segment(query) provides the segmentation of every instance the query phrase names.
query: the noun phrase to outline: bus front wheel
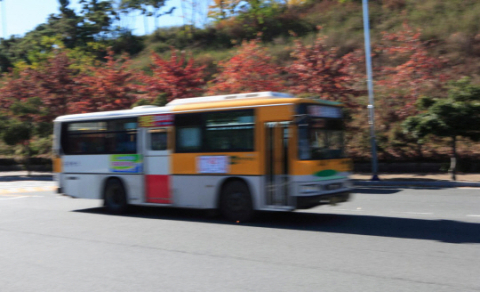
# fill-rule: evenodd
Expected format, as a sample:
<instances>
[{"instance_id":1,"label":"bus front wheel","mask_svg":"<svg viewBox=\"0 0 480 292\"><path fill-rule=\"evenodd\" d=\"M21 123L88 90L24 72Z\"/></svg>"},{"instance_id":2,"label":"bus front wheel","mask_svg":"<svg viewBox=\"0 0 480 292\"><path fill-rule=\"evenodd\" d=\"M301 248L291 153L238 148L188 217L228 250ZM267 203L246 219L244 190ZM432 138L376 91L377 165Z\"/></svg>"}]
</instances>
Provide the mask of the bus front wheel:
<instances>
[{"instance_id":1,"label":"bus front wheel","mask_svg":"<svg viewBox=\"0 0 480 292\"><path fill-rule=\"evenodd\" d=\"M107 181L104 193L104 205L108 212L115 214L119 214L123 213L127 210L128 204L126 193L123 185L120 180L116 179L111 179Z\"/></svg>"},{"instance_id":2,"label":"bus front wheel","mask_svg":"<svg viewBox=\"0 0 480 292\"><path fill-rule=\"evenodd\" d=\"M222 191L220 203L220 210L223 216L227 219L233 221L247 221L252 219L254 211L250 192L248 186L244 182L240 181L233 181L226 184Z\"/></svg>"}]
</instances>

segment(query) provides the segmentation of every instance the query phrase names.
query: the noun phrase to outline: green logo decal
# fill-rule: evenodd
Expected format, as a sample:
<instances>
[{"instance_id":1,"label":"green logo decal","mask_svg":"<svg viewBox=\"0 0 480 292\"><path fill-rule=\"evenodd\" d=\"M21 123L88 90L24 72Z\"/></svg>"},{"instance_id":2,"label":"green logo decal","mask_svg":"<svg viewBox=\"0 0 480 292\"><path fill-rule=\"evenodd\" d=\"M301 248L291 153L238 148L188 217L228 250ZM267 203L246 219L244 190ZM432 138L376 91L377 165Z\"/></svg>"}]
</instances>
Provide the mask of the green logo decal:
<instances>
[{"instance_id":1,"label":"green logo decal","mask_svg":"<svg viewBox=\"0 0 480 292\"><path fill-rule=\"evenodd\" d=\"M316 180L321 181L325 180L344 179L348 177L337 175L335 174L339 173L335 170L329 169L328 170L324 170L314 173L314 176L320 177Z\"/></svg>"},{"instance_id":2,"label":"green logo decal","mask_svg":"<svg viewBox=\"0 0 480 292\"><path fill-rule=\"evenodd\" d=\"M337 172L336 170L329 169L327 170L323 170L315 173L314 175L320 177L327 177L332 176L338 173Z\"/></svg>"}]
</instances>

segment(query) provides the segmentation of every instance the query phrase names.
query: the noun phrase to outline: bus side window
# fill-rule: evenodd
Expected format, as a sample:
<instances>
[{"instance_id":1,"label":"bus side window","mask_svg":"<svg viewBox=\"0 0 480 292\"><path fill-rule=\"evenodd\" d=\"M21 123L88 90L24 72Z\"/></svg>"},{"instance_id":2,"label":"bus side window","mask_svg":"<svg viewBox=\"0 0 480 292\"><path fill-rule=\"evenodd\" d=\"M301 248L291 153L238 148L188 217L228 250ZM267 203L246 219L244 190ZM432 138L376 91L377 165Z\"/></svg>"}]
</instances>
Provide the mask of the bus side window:
<instances>
[{"instance_id":1,"label":"bus side window","mask_svg":"<svg viewBox=\"0 0 480 292\"><path fill-rule=\"evenodd\" d=\"M62 145L65 154L125 154L136 153L137 129L137 125L136 118L126 118L124 119L119 119L95 121L84 121L65 124L65 129L62 129L63 137Z\"/></svg>"},{"instance_id":2,"label":"bus side window","mask_svg":"<svg viewBox=\"0 0 480 292\"><path fill-rule=\"evenodd\" d=\"M190 113L186 114L181 114L175 115L175 152L180 153L187 153L198 152L204 149L203 137L203 115L198 113Z\"/></svg>"},{"instance_id":3,"label":"bus side window","mask_svg":"<svg viewBox=\"0 0 480 292\"><path fill-rule=\"evenodd\" d=\"M149 131L150 139L150 150L159 151L163 150L167 150L167 131L164 129L154 129Z\"/></svg>"},{"instance_id":4,"label":"bus side window","mask_svg":"<svg viewBox=\"0 0 480 292\"><path fill-rule=\"evenodd\" d=\"M199 126L193 126L189 127L177 127L178 138L177 147L178 150L186 152L191 151L200 151L202 146L202 142L201 127Z\"/></svg>"}]
</instances>

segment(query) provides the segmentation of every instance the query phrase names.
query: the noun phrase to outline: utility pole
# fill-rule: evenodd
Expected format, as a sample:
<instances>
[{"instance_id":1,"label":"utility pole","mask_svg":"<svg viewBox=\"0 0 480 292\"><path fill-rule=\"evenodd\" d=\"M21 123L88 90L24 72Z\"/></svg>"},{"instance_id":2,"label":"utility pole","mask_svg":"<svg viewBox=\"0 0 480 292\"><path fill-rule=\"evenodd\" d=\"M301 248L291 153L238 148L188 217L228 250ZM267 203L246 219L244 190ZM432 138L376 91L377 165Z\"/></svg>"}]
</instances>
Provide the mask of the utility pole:
<instances>
[{"instance_id":1,"label":"utility pole","mask_svg":"<svg viewBox=\"0 0 480 292\"><path fill-rule=\"evenodd\" d=\"M2 3L2 20L3 38L6 39L7 37L7 29L6 22L7 24L6 17L5 0L0 0Z\"/></svg>"},{"instance_id":2,"label":"utility pole","mask_svg":"<svg viewBox=\"0 0 480 292\"><path fill-rule=\"evenodd\" d=\"M372 158L372 181L379 181L378 172L378 165L376 147L375 125L374 112L374 101L373 82L371 58L370 35L369 19L368 0L363 0L363 17L364 25L365 47L366 60L367 74L367 80L369 100L368 109L369 120L370 130L371 146Z\"/></svg>"}]
</instances>

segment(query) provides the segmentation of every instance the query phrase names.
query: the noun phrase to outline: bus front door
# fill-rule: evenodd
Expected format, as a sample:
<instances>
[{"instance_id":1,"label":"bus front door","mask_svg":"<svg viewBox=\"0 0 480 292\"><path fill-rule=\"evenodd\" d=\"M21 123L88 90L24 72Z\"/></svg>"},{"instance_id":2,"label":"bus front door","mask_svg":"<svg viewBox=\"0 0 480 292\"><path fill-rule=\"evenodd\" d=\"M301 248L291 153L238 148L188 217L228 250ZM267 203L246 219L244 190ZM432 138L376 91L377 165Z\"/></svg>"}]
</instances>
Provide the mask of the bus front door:
<instances>
[{"instance_id":1,"label":"bus front door","mask_svg":"<svg viewBox=\"0 0 480 292\"><path fill-rule=\"evenodd\" d=\"M169 128L145 128L143 133L144 149L144 163L145 185L145 202L149 203L166 204L172 204L171 189L171 178L169 174L170 166L170 152L168 149L168 142Z\"/></svg>"},{"instance_id":2,"label":"bus front door","mask_svg":"<svg viewBox=\"0 0 480 292\"><path fill-rule=\"evenodd\" d=\"M288 134L289 122L265 122L266 151L265 156L266 160L265 181L265 193L266 195L265 202L268 207L283 209L284 208L291 208L293 204L289 192L289 167L288 163L289 159L288 154Z\"/></svg>"}]
</instances>

